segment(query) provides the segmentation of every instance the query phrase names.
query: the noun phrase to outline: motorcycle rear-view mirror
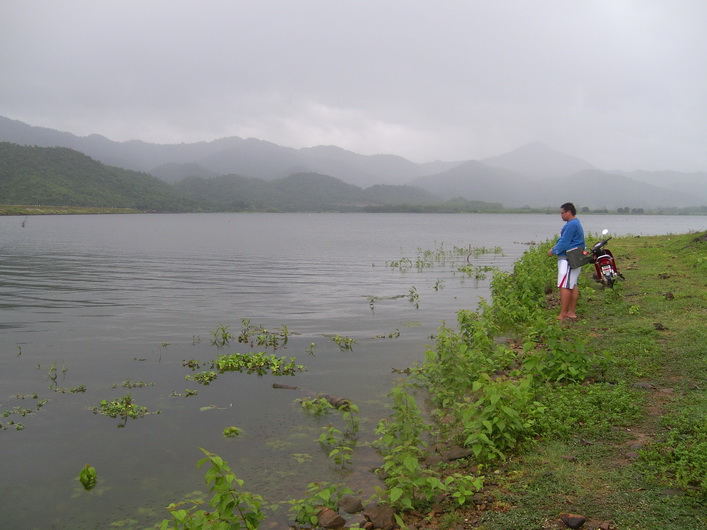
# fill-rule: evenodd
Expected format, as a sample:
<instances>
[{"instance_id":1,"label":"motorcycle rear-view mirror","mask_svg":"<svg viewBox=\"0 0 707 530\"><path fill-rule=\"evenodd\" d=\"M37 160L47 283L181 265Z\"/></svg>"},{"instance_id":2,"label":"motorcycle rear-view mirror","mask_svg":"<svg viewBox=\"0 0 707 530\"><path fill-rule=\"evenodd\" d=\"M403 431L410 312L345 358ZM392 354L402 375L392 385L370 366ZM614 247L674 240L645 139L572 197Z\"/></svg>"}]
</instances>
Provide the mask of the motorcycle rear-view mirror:
<instances>
[{"instance_id":1,"label":"motorcycle rear-view mirror","mask_svg":"<svg viewBox=\"0 0 707 530\"><path fill-rule=\"evenodd\" d=\"M603 235L607 235L609 233L608 229L604 228L606 229L603 229L602 234Z\"/></svg>"}]
</instances>

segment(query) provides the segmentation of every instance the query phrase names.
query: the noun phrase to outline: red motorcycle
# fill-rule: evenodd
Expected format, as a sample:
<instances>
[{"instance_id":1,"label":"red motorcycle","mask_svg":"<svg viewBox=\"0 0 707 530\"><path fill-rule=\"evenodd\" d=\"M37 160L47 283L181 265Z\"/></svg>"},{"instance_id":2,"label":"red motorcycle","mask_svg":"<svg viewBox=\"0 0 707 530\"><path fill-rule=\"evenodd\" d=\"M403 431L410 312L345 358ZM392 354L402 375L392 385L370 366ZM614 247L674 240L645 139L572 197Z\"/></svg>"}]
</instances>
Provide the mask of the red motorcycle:
<instances>
[{"instance_id":1,"label":"red motorcycle","mask_svg":"<svg viewBox=\"0 0 707 530\"><path fill-rule=\"evenodd\" d=\"M592 257L592 261L595 267L596 272L594 278L606 287L612 288L617 278L625 279L623 275L617 270L615 259L612 253L608 248L604 248L607 243L611 238L611 235L595 244L590 250ZM604 229L601 234L606 237L608 230Z\"/></svg>"}]
</instances>

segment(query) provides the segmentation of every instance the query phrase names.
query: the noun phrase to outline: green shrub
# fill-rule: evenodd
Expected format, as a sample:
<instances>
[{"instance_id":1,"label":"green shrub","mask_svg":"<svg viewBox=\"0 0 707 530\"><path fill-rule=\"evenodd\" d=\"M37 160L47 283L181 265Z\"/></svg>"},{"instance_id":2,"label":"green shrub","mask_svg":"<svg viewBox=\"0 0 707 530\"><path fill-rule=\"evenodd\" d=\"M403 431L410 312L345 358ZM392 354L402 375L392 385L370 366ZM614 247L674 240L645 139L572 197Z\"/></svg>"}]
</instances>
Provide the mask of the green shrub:
<instances>
[{"instance_id":1,"label":"green shrub","mask_svg":"<svg viewBox=\"0 0 707 530\"><path fill-rule=\"evenodd\" d=\"M463 445L472 449L477 460L483 462L499 459L505 460L508 453L531 441L536 431L536 419L544 412L545 407L535 400L531 378L512 379L502 378L494 379L483 373L481 378L472 385L473 396L470 401L456 405L455 412L462 426Z\"/></svg>"}]
</instances>

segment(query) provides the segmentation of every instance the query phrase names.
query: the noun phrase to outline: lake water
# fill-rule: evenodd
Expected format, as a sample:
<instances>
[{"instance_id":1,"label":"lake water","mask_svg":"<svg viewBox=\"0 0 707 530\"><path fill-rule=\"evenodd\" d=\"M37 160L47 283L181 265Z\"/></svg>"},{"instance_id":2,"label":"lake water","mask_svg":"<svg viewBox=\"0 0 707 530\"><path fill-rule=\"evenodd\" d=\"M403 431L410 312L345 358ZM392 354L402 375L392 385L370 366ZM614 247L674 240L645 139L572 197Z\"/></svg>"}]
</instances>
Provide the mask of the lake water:
<instances>
[{"instance_id":1,"label":"lake water","mask_svg":"<svg viewBox=\"0 0 707 530\"><path fill-rule=\"evenodd\" d=\"M502 248L470 257L473 265L493 265L508 270L530 243L556 236L563 223L558 215L252 214L162 215L0 217L0 410L33 409L39 398L49 401L32 415L11 414L0 422L21 421L25 428L0 430L3 478L0 484L0 526L7 528L99 528L119 521L140 529L169 516L163 507L198 489L204 491L203 471L195 468L202 447L223 456L248 490L274 501L303 497L308 482L327 480L370 491L377 480L368 472L377 462L376 454L362 446L355 451L353 470L342 472L329 462L317 442L322 427L338 416L311 417L294 401L311 391L349 398L361 408L360 442L371 441L377 420L387 415L387 394L400 376L392 372L421 360L432 335L444 320L453 326L458 309L474 309L480 297L488 297L488 279L475 280L456 270L467 262L465 252L423 270L390 266L408 257L414 264L421 251L475 247ZM226 373L206 387L184 377L193 373L182 365L182 360L213 360L218 354L267 350L233 342L221 350L211 344L212 332L225 325L237 336L244 318L270 329L286 327L293 335L275 355L293 357L308 370L291 378ZM645 235L707 230L707 216L582 216L585 232ZM162 412L116 427L120 421L90 412L101 400L118 398L129 391L137 404ZM75 478L87 462L97 469L98 486L86 493ZM353 351L343 351L331 340L334 335L355 339ZM53 375L59 388L86 386L84 393L64 393L51 390ZM243 430L238 438L224 438L223 428L233 425ZM277 528L284 524L286 508L268 521ZM303 391L272 389L273 382L299 386ZM150 385L128 390L120 385L126 380ZM198 395L185 397L185 389L198 390ZM621 260L619 242L611 247Z\"/></svg>"}]
</instances>

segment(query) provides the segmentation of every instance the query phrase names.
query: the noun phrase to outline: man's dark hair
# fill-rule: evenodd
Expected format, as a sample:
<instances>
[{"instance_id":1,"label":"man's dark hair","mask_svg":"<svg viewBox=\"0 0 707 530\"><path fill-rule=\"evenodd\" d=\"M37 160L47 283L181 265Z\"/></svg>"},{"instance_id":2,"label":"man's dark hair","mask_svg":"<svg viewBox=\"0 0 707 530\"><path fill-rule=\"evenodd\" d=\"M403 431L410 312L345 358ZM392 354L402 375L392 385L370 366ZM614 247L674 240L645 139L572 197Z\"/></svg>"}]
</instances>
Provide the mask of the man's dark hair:
<instances>
[{"instance_id":1,"label":"man's dark hair","mask_svg":"<svg viewBox=\"0 0 707 530\"><path fill-rule=\"evenodd\" d=\"M576 209L573 203L569 202L563 204L560 208L565 211L569 211L574 216L576 216Z\"/></svg>"}]
</instances>

